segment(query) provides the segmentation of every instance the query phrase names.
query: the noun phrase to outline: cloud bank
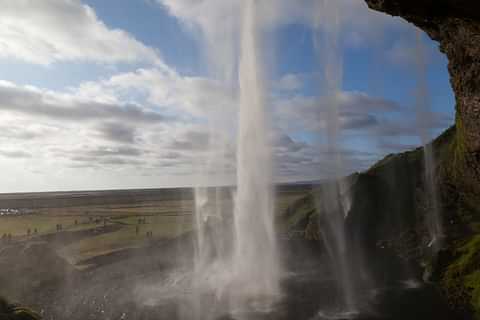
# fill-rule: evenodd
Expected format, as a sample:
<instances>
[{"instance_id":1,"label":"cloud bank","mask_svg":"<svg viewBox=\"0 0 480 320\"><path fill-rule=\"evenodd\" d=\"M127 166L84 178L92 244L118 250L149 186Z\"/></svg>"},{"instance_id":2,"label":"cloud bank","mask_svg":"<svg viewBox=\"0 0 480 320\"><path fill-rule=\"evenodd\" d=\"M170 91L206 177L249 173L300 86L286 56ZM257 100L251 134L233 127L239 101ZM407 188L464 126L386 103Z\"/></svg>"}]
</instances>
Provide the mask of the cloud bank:
<instances>
[{"instance_id":1,"label":"cloud bank","mask_svg":"<svg viewBox=\"0 0 480 320\"><path fill-rule=\"evenodd\" d=\"M235 64L241 0L155 0L158 5L180 21L183 28L197 35L208 55L215 51L215 61L206 61L209 65L209 74L181 74L174 65L166 65L158 50L144 44L127 31L109 27L96 14L93 8L77 0L0 0L0 60L45 66L63 63L93 62L112 66L113 75L89 79L69 88L52 89L0 80L0 164L12 174L4 180L3 191L44 189L47 183L59 188L79 188L167 186L191 184L200 160L218 157L210 147L212 134L225 148L220 165L226 174L213 183L227 183L234 173L235 139L238 105L238 91ZM326 150L324 138L330 98L326 93L307 91L308 82L320 81L310 74L285 72L271 77L270 108L274 130L272 140L278 180L302 180L329 176L334 171L325 159ZM404 150L418 145L413 106L352 88L341 90L335 98L339 104L342 148L338 151L344 160L345 173L365 169L385 153ZM362 0L337 0L342 15L340 35L344 49L373 46L388 39L387 34L411 30L405 23L369 10ZM311 29L316 27L321 16L330 13L315 0L266 0L261 2L262 30L272 35L282 28L297 24ZM390 45L390 50L385 53L388 61L402 66L410 64L411 40L402 38ZM449 125L453 119L440 113L432 113L429 131L437 131ZM212 114L222 114L220 118L211 118ZM116 68L126 63L128 68Z\"/></svg>"},{"instance_id":2,"label":"cloud bank","mask_svg":"<svg viewBox=\"0 0 480 320\"><path fill-rule=\"evenodd\" d=\"M157 51L141 43L126 31L117 29L110 29L97 17L93 9L77 0L14 0L0 0L0 58L19 60L35 64L47 65L59 61L85 61L105 63L115 63L122 62L131 63L145 61L152 63L162 63Z\"/></svg>"}]
</instances>

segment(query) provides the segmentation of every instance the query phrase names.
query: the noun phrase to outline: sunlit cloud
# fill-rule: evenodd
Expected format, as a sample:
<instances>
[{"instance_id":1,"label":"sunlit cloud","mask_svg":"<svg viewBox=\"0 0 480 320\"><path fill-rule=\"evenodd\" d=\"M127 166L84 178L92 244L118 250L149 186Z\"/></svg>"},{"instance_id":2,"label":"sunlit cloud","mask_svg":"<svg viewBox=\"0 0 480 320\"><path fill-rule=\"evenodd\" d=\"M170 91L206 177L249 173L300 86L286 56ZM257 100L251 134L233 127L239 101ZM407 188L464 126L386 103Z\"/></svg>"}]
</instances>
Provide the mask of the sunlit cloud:
<instances>
[{"instance_id":1,"label":"sunlit cloud","mask_svg":"<svg viewBox=\"0 0 480 320\"><path fill-rule=\"evenodd\" d=\"M162 64L158 52L138 41L126 31L118 29L112 29L99 19L93 9L77 0L64 1L60 0L24 0L18 1L0 0L0 23L0 58L5 58L37 64L46 65L60 61L86 61L106 63L116 63L120 62L135 63L147 61L151 63Z\"/></svg>"}]
</instances>

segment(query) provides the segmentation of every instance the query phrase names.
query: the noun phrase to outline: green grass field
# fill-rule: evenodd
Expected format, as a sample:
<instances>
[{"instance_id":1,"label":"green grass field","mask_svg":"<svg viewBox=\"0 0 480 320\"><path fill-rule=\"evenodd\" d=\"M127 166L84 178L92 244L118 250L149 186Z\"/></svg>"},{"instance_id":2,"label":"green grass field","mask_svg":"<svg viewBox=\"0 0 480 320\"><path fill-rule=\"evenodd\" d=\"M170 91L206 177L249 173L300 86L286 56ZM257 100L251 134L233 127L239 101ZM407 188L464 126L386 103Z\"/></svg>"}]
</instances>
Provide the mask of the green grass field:
<instances>
[{"instance_id":1,"label":"green grass field","mask_svg":"<svg viewBox=\"0 0 480 320\"><path fill-rule=\"evenodd\" d=\"M79 234L75 231L90 231L87 237L83 235L67 243L55 243L61 253L74 265L95 257L130 248L136 248L144 246L152 241L172 239L192 230L193 226L193 200L170 200L165 200L127 204L56 208L45 208L36 210L34 214L15 216L0 216L0 237L5 234L12 234L12 241L37 241L57 232L57 224L62 226L61 233ZM283 192L276 197L276 212L278 216L294 201L305 195L304 191L296 192ZM228 208L232 206L232 199L224 199L221 204ZM105 225L114 228L103 229ZM151 232L151 236L146 235Z\"/></svg>"},{"instance_id":2,"label":"green grass field","mask_svg":"<svg viewBox=\"0 0 480 320\"><path fill-rule=\"evenodd\" d=\"M88 218L77 216L60 216L44 214L31 214L33 215L19 216L4 216L0 217L0 236L4 234L10 234L14 237L20 237L28 235L28 229L30 229L32 236L35 228L39 234L44 234L56 232L56 225L60 223L65 231L74 228L78 228L82 226L80 223L88 221ZM80 225L75 226L76 219Z\"/></svg>"}]
</instances>

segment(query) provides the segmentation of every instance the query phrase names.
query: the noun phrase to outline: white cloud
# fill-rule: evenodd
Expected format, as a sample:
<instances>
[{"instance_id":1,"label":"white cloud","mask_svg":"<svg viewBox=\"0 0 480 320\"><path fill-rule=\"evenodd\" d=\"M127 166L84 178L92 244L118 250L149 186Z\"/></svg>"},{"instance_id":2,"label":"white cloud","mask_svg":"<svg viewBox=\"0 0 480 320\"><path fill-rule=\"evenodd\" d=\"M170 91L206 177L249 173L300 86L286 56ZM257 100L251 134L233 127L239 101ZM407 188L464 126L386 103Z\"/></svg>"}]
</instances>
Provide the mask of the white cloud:
<instances>
[{"instance_id":1,"label":"white cloud","mask_svg":"<svg viewBox=\"0 0 480 320\"><path fill-rule=\"evenodd\" d=\"M30 158L31 156L31 154L22 150L0 150L0 156L6 157L9 158L17 158L15 159L22 158Z\"/></svg>"},{"instance_id":2,"label":"white cloud","mask_svg":"<svg viewBox=\"0 0 480 320\"><path fill-rule=\"evenodd\" d=\"M442 58L442 54L438 49L437 45L431 45L431 42L426 42L424 33L412 28L400 38L396 40L386 52L387 61L393 64L403 67L409 67L413 71L418 71L419 57L423 55L427 65L440 62Z\"/></svg>"},{"instance_id":3,"label":"white cloud","mask_svg":"<svg viewBox=\"0 0 480 320\"><path fill-rule=\"evenodd\" d=\"M275 87L279 89L279 90L288 91L294 91L299 89L303 87L303 82L302 75L296 74L287 74L283 76L277 81L277 82Z\"/></svg>"},{"instance_id":4,"label":"white cloud","mask_svg":"<svg viewBox=\"0 0 480 320\"><path fill-rule=\"evenodd\" d=\"M297 23L313 26L329 27L322 23L322 19L334 16L338 17L343 36L350 45L361 45L368 42L382 40L388 30L404 28L408 24L399 18L393 18L369 9L364 1L356 0L331 0L325 3L319 0L300 0L296 1L286 0L265 0L257 2L257 9L263 29L272 30L282 25ZM155 0L168 9L170 13L186 23L190 27L199 28L208 38L219 40L237 32L239 27L243 0ZM218 22L222 20L222 28L218 27Z\"/></svg>"},{"instance_id":5,"label":"white cloud","mask_svg":"<svg viewBox=\"0 0 480 320\"><path fill-rule=\"evenodd\" d=\"M111 29L102 22L96 15L93 9L77 0L0 0L0 57L18 60L36 64L47 65L57 61L89 61L107 63L132 62L146 62L161 64L161 60L155 50L146 46L125 31L118 29Z\"/></svg>"},{"instance_id":6,"label":"white cloud","mask_svg":"<svg viewBox=\"0 0 480 320\"><path fill-rule=\"evenodd\" d=\"M208 127L200 121L179 121L172 117L166 119L162 112L164 108L141 103L138 92L153 90L157 85L166 87L162 89L170 93L156 98L163 103L172 103L172 108L176 100L170 100L169 96L173 94L178 101L190 101L192 109L201 116L200 110L193 107L195 101L214 105L221 94L215 93L215 87L194 84L209 81L201 78L189 79L175 74L163 73L158 69L152 69L153 80L149 82L146 70L116 76L103 82L91 82L78 88L70 88L67 92L49 90L31 86L21 86L10 82L0 81L0 124L2 147L0 151L0 166L11 168L12 172L20 165L41 178L53 171L59 174L67 172L76 176L66 179L72 183L81 175L88 175L91 169L101 175L108 175L108 172L122 170L122 176L162 176L163 182L168 178L172 181L186 181L178 178L179 175L192 175L196 166L208 148ZM190 114L188 106L177 111L179 118L182 114ZM208 95L201 99L194 97L205 90ZM29 160L28 165L13 162L18 159ZM95 99L94 92L105 92L99 99ZM49 175L49 180L53 185L59 182ZM123 81L136 80L128 85ZM189 92L187 88L192 88L193 92Z\"/></svg>"},{"instance_id":7,"label":"white cloud","mask_svg":"<svg viewBox=\"0 0 480 320\"><path fill-rule=\"evenodd\" d=\"M287 181L315 180L335 177L338 173L338 167L329 160L328 155L333 154L326 145L317 142L313 143L308 143L301 141L296 141L289 136L283 133L278 133L278 137L274 142L274 151L276 170L278 176ZM341 158L343 163L341 175L347 175L355 171L363 170L367 168L378 158L378 154L374 153L343 148L341 148L336 152Z\"/></svg>"},{"instance_id":8,"label":"white cloud","mask_svg":"<svg viewBox=\"0 0 480 320\"><path fill-rule=\"evenodd\" d=\"M234 169L234 133L221 131L225 128L235 131L233 126L217 122L219 132L213 133L205 121L192 120L188 121L178 120L189 115L202 119L205 115L205 106L225 105L230 109L228 122L234 124L236 117L235 98L230 98L224 103L225 93L224 87L213 85L214 81L203 78L184 77L175 73L169 74L157 69L142 69L135 72L120 74L104 81L92 82L67 92L57 92L29 86L21 86L7 82L0 82L0 130L4 133L0 153L0 165L11 168L13 173L19 165L17 160L22 159L22 166L36 172L36 177L47 177L52 185L64 183L62 179L48 176L50 171L74 177L66 179L72 183L81 176L91 177L92 181L82 181L84 188L91 186L97 188L103 185L90 185L99 176L109 176L111 180L104 182L111 187L134 186L143 180L144 186L169 185L174 181L191 182L202 159L208 159L209 147L209 134L216 134L216 140L221 139L226 147L227 154L212 155L225 170L224 174L231 174ZM279 97L273 108L278 136L274 143L274 154L279 177L294 179L310 179L329 175L331 170L325 158L326 150L320 139L324 124L322 116L328 107L322 97ZM343 92L337 97L340 103L340 125L352 132L355 137L369 135L371 139L381 136L385 137L384 145L390 142L390 137L415 136L414 120L410 123L387 120L389 114L399 113L400 106L390 101L369 96L360 92ZM364 169L376 159L376 155L341 149L346 171ZM169 104L168 110L174 110L177 103L182 105L178 107L176 120L172 118L165 119L162 105ZM305 134L319 136L318 146L302 138ZM436 125L445 127L447 119L437 116ZM117 175L122 174L122 185L115 184ZM104 92L97 101L92 92ZM141 179L133 182L125 177ZM295 135L301 139L290 138ZM384 150L389 148L380 146Z\"/></svg>"},{"instance_id":9,"label":"white cloud","mask_svg":"<svg viewBox=\"0 0 480 320\"><path fill-rule=\"evenodd\" d=\"M84 188L97 188L103 184L112 187L126 187L181 184L191 180L197 164L207 157L211 134L227 146L222 165L232 172L238 92L235 68L238 64L238 34L241 0L157 0L194 32L200 32L213 59L211 77L183 75L161 62L158 54L123 31L109 29L95 14L91 8L75 0L0 0L0 58L16 59L33 63L48 64L58 61L92 61L108 63L146 61L156 65L115 75L107 79L85 82L66 91L55 91L0 81L0 127L4 149L0 150L0 165L11 167L18 177L27 172L14 163L18 159L33 159L26 168L45 173L37 175L53 184L76 183ZM324 130L328 97L300 96L305 80L301 74L287 74L275 82L273 99L274 125L280 134L274 142L274 152L279 174L297 179L312 178L333 171L323 157L327 151L320 138L308 139ZM353 136L365 134L401 137L414 135L414 128L407 123L400 123L388 115L399 113L399 106L394 102L353 91L345 91L338 94L340 126ZM332 0L341 12L341 36L345 45L361 46L382 40L388 30L405 28L405 23L368 10L362 0ZM263 29L271 31L282 25L293 23L315 26L320 16L331 13L313 10L317 0L266 0L258 2ZM362 169L372 162L376 155L341 149L347 171ZM5 181L7 187L16 183ZM63 178L56 175L65 172Z\"/></svg>"},{"instance_id":10,"label":"white cloud","mask_svg":"<svg viewBox=\"0 0 480 320\"><path fill-rule=\"evenodd\" d=\"M417 62L417 50L414 43L410 40L404 39L400 39L393 44L391 48L386 52L388 61L394 64L405 66L414 66Z\"/></svg>"},{"instance_id":11,"label":"white cloud","mask_svg":"<svg viewBox=\"0 0 480 320\"><path fill-rule=\"evenodd\" d=\"M143 123L157 123L165 120L161 114L147 109L135 103L121 103L117 104L107 103L93 99L86 99L70 93L59 92L38 88L31 86L19 86L9 82L0 81L0 112L8 114L20 114L36 118L42 118L59 121L72 121L79 122L83 121L108 120L114 120L129 121Z\"/></svg>"},{"instance_id":12,"label":"white cloud","mask_svg":"<svg viewBox=\"0 0 480 320\"><path fill-rule=\"evenodd\" d=\"M326 128L326 122L329 118L328 111L331 107L328 103L332 101L332 97L322 96L318 97L297 95L288 98L276 100L274 109L276 120L276 126L288 131L306 131L317 132ZM339 124L345 129L363 129L377 125L375 114L386 114L398 111L400 107L395 102L376 97L372 97L362 92L350 91L341 91L336 98L338 104L339 120Z\"/></svg>"},{"instance_id":13,"label":"white cloud","mask_svg":"<svg viewBox=\"0 0 480 320\"><path fill-rule=\"evenodd\" d=\"M230 110L231 113L235 112L235 92L222 83L218 81L203 77L183 76L169 69L153 68L155 69L139 69L135 71L116 75L107 80L82 84L77 94L81 96L91 97L96 96L96 92L102 92L104 101L114 101L123 96L137 95L145 95L146 99L150 104L167 111L171 114L180 117L193 118L191 117L203 118L213 110Z\"/></svg>"}]
</instances>

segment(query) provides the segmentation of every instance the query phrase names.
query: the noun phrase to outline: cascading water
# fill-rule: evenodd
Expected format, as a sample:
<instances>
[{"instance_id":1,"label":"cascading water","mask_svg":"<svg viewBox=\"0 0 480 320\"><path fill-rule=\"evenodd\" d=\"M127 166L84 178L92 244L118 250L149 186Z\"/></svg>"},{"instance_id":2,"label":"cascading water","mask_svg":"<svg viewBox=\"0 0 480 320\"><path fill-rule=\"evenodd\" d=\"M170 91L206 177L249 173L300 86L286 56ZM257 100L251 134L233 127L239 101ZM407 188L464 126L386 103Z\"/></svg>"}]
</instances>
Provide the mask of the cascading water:
<instances>
[{"instance_id":1,"label":"cascading water","mask_svg":"<svg viewBox=\"0 0 480 320\"><path fill-rule=\"evenodd\" d=\"M431 131L432 123L430 105L427 81L427 65L426 48L422 41L421 35L420 31L417 31L416 61L417 79L416 104L417 127L419 136L424 149L425 183L425 189L428 206L426 219L426 223L430 238L428 246L432 248L434 252L438 252L442 245L443 238L442 223L440 214L440 210L438 202L438 192L435 179L435 162Z\"/></svg>"},{"instance_id":2,"label":"cascading water","mask_svg":"<svg viewBox=\"0 0 480 320\"><path fill-rule=\"evenodd\" d=\"M357 312L357 303L348 248L345 220L348 213L344 203L350 203L349 193L341 193L340 180L342 173L342 158L339 143L340 120L339 115L339 97L341 92L343 69L342 56L339 44L340 20L338 3L334 0L325 0L317 2L316 30L315 47L321 59L324 72L324 94L327 104L325 124L327 143L327 162L332 180L326 183L317 199L317 209L320 214L320 231L335 270L338 285L341 291L342 300L337 311L347 317Z\"/></svg>"},{"instance_id":3,"label":"cascading water","mask_svg":"<svg viewBox=\"0 0 480 320\"><path fill-rule=\"evenodd\" d=\"M230 313L237 313L240 318L242 313L268 311L272 305L280 295L280 266L274 229L271 151L268 141L270 131L266 117L266 82L264 77L260 46L260 30L257 19L257 6L255 0L248 0L241 3L242 20L240 28L240 58L238 68L239 100L239 112L237 140L237 155L236 194L234 198L233 218L229 218L229 214L221 203L224 196L219 195L219 189L198 187L195 192L195 221L196 225L195 252L194 290L197 294L196 305L201 310L201 296L206 291L214 292L218 300L229 299ZM233 51L223 49L225 63L215 67L224 75L221 80L233 86L231 63L237 61L236 57L228 57ZM209 115L209 121L214 126L222 126L221 109ZM209 157L203 170L218 170L218 160L214 157ZM215 154L224 149L211 135L210 152ZM230 128L213 128L210 135L228 131ZM208 181L208 174L203 174L202 182ZM237 38L233 33L231 37L224 37L229 40ZM215 41L207 41L210 45L214 45Z\"/></svg>"},{"instance_id":4,"label":"cascading water","mask_svg":"<svg viewBox=\"0 0 480 320\"><path fill-rule=\"evenodd\" d=\"M231 229L232 213L228 205L229 200L227 187L215 186L219 176L224 177L228 175L229 149L228 138L229 130L227 113L231 112L226 105L211 107L207 112L207 120L209 131L209 139L208 148L204 151L205 157L200 160L197 187L194 190L194 223L195 227L194 250L194 261L193 282L194 306L196 317L204 313L201 298L203 294L212 293L219 299L229 283L229 276L226 270L230 270L232 243ZM213 66L215 79L229 91L233 88L231 67L227 57L220 59L223 63ZM233 92L230 97L233 101ZM224 56L229 55L224 52Z\"/></svg>"},{"instance_id":5,"label":"cascading water","mask_svg":"<svg viewBox=\"0 0 480 320\"><path fill-rule=\"evenodd\" d=\"M279 279L280 275L280 268L274 229L272 175L272 162L271 149L268 142L269 131L266 116L266 100L265 81L261 59L258 20L255 0L245 0L243 10L243 19L241 35L241 53L239 69L240 97L239 127L237 145L237 192L235 200L234 219L234 228L235 236L233 262L235 282L234 304L241 304L250 299L256 299L256 303L264 301L269 302L280 295Z\"/></svg>"}]
</instances>

